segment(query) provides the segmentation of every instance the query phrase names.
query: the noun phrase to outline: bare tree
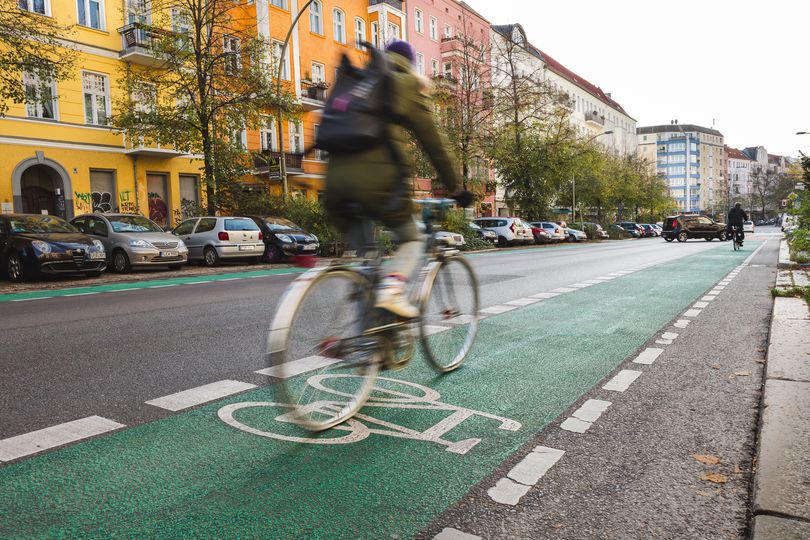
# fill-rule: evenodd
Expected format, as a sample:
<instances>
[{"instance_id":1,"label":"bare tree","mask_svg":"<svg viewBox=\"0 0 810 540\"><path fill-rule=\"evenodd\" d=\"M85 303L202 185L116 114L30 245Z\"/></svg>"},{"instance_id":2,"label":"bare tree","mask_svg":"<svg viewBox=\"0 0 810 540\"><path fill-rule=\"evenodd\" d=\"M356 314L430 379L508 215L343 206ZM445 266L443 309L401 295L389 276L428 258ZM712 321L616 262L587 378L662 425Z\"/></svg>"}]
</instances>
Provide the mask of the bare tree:
<instances>
[{"instance_id":1,"label":"bare tree","mask_svg":"<svg viewBox=\"0 0 810 540\"><path fill-rule=\"evenodd\" d=\"M256 129L265 122L263 114L279 107L294 111L293 96L289 92L277 93L273 81L271 44L262 38L256 29L255 16L250 16L245 0L152 0L152 24L135 24L151 55L157 59L157 66L147 69L128 65L122 74L122 85L131 91L118 102L119 113L114 121L132 141L172 146L194 154L202 154L208 213L214 213L218 206L218 192L227 189L225 185L245 174L250 168L241 138L246 129Z\"/></svg>"},{"instance_id":2,"label":"bare tree","mask_svg":"<svg viewBox=\"0 0 810 540\"><path fill-rule=\"evenodd\" d=\"M58 24L47 12L45 3L22 0L0 0L0 116L6 113L10 103L39 104L48 108L56 98L52 90L52 82L71 78L75 63L76 53L64 39L70 36L72 28Z\"/></svg>"},{"instance_id":3,"label":"bare tree","mask_svg":"<svg viewBox=\"0 0 810 540\"><path fill-rule=\"evenodd\" d=\"M772 195L776 187L778 179L777 172L758 167L750 173L753 187L753 193L756 197L760 207L760 218L764 219L768 206L768 202L772 199Z\"/></svg>"}]
</instances>

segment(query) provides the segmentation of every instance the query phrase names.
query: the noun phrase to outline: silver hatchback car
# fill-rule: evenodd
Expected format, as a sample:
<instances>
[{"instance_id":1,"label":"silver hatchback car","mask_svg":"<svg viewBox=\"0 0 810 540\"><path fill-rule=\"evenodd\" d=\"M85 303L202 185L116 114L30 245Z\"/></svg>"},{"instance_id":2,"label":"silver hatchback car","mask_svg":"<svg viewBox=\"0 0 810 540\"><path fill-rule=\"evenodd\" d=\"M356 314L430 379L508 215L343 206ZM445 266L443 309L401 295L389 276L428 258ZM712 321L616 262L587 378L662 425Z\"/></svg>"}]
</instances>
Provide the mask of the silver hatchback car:
<instances>
[{"instance_id":1,"label":"silver hatchback car","mask_svg":"<svg viewBox=\"0 0 810 540\"><path fill-rule=\"evenodd\" d=\"M264 254L264 248L263 235L258 226L252 219L244 217L203 217L187 219L180 224L171 232L188 245L189 255L189 261L201 261L207 266L218 266L223 259L233 259L246 258L253 262L258 262Z\"/></svg>"},{"instance_id":2,"label":"silver hatchback car","mask_svg":"<svg viewBox=\"0 0 810 540\"><path fill-rule=\"evenodd\" d=\"M71 221L80 231L103 243L108 259L108 268L119 273L129 272L133 266L167 266L171 269L178 269L187 263L188 251L184 243L144 216L133 214L117 214L96 213L80 215Z\"/></svg>"}]
</instances>

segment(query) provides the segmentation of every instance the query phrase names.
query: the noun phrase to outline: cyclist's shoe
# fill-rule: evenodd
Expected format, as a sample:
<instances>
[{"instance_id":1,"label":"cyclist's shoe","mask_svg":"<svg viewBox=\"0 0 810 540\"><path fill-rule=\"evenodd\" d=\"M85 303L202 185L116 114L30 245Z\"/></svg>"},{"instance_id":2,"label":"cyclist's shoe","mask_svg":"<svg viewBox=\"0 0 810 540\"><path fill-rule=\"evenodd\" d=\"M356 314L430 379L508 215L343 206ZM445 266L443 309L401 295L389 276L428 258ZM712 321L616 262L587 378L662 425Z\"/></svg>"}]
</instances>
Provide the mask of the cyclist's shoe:
<instances>
[{"instance_id":1,"label":"cyclist's shoe","mask_svg":"<svg viewBox=\"0 0 810 540\"><path fill-rule=\"evenodd\" d=\"M405 293L405 284L404 277L397 275L389 275L381 281L376 291L376 302L375 307L385 310L398 316L405 319L412 319L419 316L419 309L411 304L408 300Z\"/></svg>"}]
</instances>

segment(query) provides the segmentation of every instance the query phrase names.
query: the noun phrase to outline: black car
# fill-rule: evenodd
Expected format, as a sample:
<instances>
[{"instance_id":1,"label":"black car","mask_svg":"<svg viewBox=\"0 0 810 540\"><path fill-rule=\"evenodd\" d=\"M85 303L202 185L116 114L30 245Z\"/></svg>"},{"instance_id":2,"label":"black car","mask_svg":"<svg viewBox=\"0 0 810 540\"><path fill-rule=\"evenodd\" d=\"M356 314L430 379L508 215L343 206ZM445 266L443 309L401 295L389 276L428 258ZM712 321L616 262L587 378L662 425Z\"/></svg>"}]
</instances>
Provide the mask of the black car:
<instances>
[{"instance_id":1,"label":"black car","mask_svg":"<svg viewBox=\"0 0 810 540\"><path fill-rule=\"evenodd\" d=\"M318 238L313 234L308 233L294 223L284 218L269 216L248 216L260 227L265 245L264 261L273 263L281 261L284 256L299 255L316 255L320 246Z\"/></svg>"},{"instance_id":2,"label":"black car","mask_svg":"<svg viewBox=\"0 0 810 540\"><path fill-rule=\"evenodd\" d=\"M643 227L634 222L624 221L626 222L618 222L615 224L623 229L634 238L640 238L646 236L646 232Z\"/></svg>"},{"instance_id":3,"label":"black car","mask_svg":"<svg viewBox=\"0 0 810 540\"><path fill-rule=\"evenodd\" d=\"M64 220L56 216L36 214L9 214L0 216L0 263L4 272L11 281L20 282L42 273L55 274L84 274L89 277L99 276L106 267L106 256L103 243L79 232L76 228Z\"/></svg>"},{"instance_id":4,"label":"black car","mask_svg":"<svg viewBox=\"0 0 810 540\"><path fill-rule=\"evenodd\" d=\"M661 235L667 242L671 242L676 239L680 242L684 242L689 239L694 238L702 238L709 242L715 238L723 241L728 240L726 224L717 222L705 216L672 216L665 219L663 229Z\"/></svg>"},{"instance_id":5,"label":"black car","mask_svg":"<svg viewBox=\"0 0 810 540\"><path fill-rule=\"evenodd\" d=\"M477 236L479 238L493 244L497 243L498 239L498 236L496 232L489 229L482 228L477 223L470 222L468 225L474 232Z\"/></svg>"}]
</instances>

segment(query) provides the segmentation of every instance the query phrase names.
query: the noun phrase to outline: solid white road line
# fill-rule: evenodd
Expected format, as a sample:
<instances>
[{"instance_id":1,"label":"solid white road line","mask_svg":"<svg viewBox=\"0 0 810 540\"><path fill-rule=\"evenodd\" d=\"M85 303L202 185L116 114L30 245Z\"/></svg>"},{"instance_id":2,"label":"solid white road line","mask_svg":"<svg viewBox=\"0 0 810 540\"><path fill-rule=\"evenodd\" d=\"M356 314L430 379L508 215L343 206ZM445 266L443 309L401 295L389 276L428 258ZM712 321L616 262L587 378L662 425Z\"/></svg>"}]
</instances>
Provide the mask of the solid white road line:
<instances>
[{"instance_id":1,"label":"solid white road line","mask_svg":"<svg viewBox=\"0 0 810 540\"><path fill-rule=\"evenodd\" d=\"M642 373L641 371L627 370L622 370L607 383L602 388L606 390L622 392L626 391L629 387Z\"/></svg>"},{"instance_id":2,"label":"solid white road line","mask_svg":"<svg viewBox=\"0 0 810 540\"><path fill-rule=\"evenodd\" d=\"M659 348L647 348L639 354L633 361L635 363L647 365L651 365L663 352L663 349Z\"/></svg>"},{"instance_id":3,"label":"solid white road line","mask_svg":"<svg viewBox=\"0 0 810 540\"><path fill-rule=\"evenodd\" d=\"M532 298L543 299L547 299L559 296L560 293L544 292L533 295L529 296Z\"/></svg>"},{"instance_id":4,"label":"solid white road line","mask_svg":"<svg viewBox=\"0 0 810 540\"><path fill-rule=\"evenodd\" d=\"M341 361L340 359L330 358L319 356L308 357L288 362L282 365L274 366L260 370L255 371L255 373L280 378L288 378L328 366Z\"/></svg>"},{"instance_id":5,"label":"solid white road line","mask_svg":"<svg viewBox=\"0 0 810 540\"><path fill-rule=\"evenodd\" d=\"M215 281L223 282L239 280L244 279L241 277L232 277L234 278L219 279Z\"/></svg>"},{"instance_id":6,"label":"solid white road line","mask_svg":"<svg viewBox=\"0 0 810 540\"><path fill-rule=\"evenodd\" d=\"M180 284L165 284L161 285L155 285L149 286L146 288L153 289L164 288L171 287L175 287L179 285Z\"/></svg>"},{"instance_id":7,"label":"solid white road line","mask_svg":"<svg viewBox=\"0 0 810 540\"><path fill-rule=\"evenodd\" d=\"M34 298L29 298L10 300L13 302L24 302L28 301L39 300L48 298L52 298L50 297L32 297Z\"/></svg>"},{"instance_id":8,"label":"solid white road line","mask_svg":"<svg viewBox=\"0 0 810 540\"><path fill-rule=\"evenodd\" d=\"M83 439L125 427L124 425L96 415L85 418L68 422L6 439L0 441L0 461L8 461L60 446Z\"/></svg>"},{"instance_id":9,"label":"solid white road line","mask_svg":"<svg viewBox=\"0 0 810 540\"><path fill-rule=\"evenodd\" d=\"M684 316L693 318L699 316L702 310L698 309L691 309L686 311L683 315Z\"/></svg>"},{"instance_id":10,"label":"solid white road line","mask_svg":"<svg viewBox=\"0 0 810 540\"><path fill-rule=\"evenodd\" d=\"M453 528L444 528L441 532L434 537L434 540L481 540L481 537L466 533Z\"/></svg>"},{"instance_id":11,"label":"solid white road line","mask_svg":"<svg viewBox=\"0 0 810 540\"><path fill-rule=\"evenodd\" d=\"M481 313L492 314L499 314L516 309L517 309L517 306L503 305L498 305L489 307L480 310Z\"/></svg>"},{"instance_id":12,"label":"solid white road line","mask_svg":"<svg viewBox=\"0 0 810 540\"><path fill-rule=\"evenodd\" d=\"M63 295L61 296L65 297L70 297L83 296L99 294L99 292L84 292L82 293L75 293Z\"/></svg>"},{"instance_id":13,"label":"solid white road line","mask_svg":"<svg viewBox=\"0 0 810 540\"><path fill-rule=\"evenodd\" d=\"M256 385L232 380L223 380L162 397L147 401L144 403L171 411L178 411L225 397L240 392L256 388Z\"/></svg>"},{"instance_id":14,"label":"solid white road line","mask_svg":"<svg viewBox=\"0 0 810 540\"><path fill-rule=\"evenodd\" d=\"M130 287L128 288L116 289L105 291L108 292L113 293L131 291L140 290L140 288L134 287Z\"/></svg>"},{"instance_id":15,"label":"solid white road line","mask_svg":"<svg viewBox=\"0 0 810 540\"><path fill-rule=\"evenodd\" d=\"M204 284L213 283L213 281L209 280L205 280L203 281L197 281L185 283L185 285L191 285Z\"/></svg>"}]
</instances>

